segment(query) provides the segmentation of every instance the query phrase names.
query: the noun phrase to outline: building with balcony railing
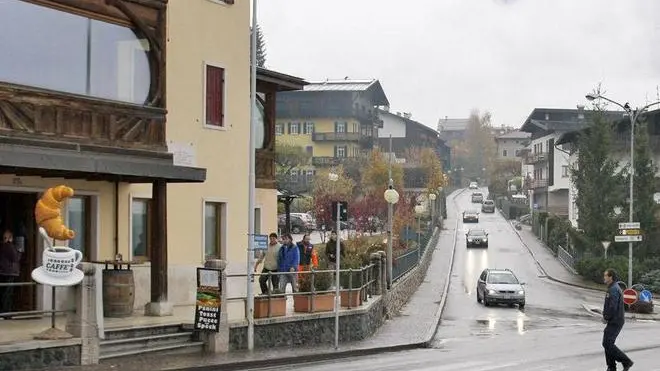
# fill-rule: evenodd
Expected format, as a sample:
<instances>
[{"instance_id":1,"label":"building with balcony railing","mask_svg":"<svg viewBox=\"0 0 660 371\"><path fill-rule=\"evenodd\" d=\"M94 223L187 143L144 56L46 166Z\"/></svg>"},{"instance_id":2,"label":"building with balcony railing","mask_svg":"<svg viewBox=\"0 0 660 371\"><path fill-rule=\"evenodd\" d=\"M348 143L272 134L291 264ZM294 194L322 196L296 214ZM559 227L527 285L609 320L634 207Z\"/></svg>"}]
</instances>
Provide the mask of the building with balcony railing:
<instances>
[{"instance_id":1,"label":"building with balcony railing","mask_svg":"<svg viewBox=\"0 0 660 371\"><path fill-rule=\"evenodd\" d=\"M301 90L279 94L277 100L277 119L276 128L277 142L303 147L312 158L312 164L303 168L321 166L331 166L343 158L362 156L373 148L378 137L378 131L383 124L377 107L390 106L379 80L346 80L331 80L310 83ZM336 162L327 158L336 158Z\"/></svg>"}]
</instances>

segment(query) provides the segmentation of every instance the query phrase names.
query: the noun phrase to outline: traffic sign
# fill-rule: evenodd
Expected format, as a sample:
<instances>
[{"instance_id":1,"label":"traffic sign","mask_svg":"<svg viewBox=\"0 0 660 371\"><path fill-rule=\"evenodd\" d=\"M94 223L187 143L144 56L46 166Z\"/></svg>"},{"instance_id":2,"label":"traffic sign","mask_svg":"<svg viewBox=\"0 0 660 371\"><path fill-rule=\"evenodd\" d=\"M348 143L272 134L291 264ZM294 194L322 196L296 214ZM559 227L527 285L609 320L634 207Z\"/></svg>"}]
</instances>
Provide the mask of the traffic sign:
<instances>
[{"instance_id":1,"label":"traffic sign","mask_svg":"<svg viewBox=\"0 0 660 371\"><path fill-rule=\"evenodd\" d=\"M640 229L641 227L639 222L623 222L618 224L618 228L621 229Z\"/></svg>"},{"instance_id":2,"label":"traffic sign","mask_svg":"<svg viewBox=\"0 0 660 371\"><path fill-rule=\"evenodd\" d=\"M641 291L639 296L639 300L643 302L651 302L652 300L652 294L651 292L647 290L642 290L644 291Z\"/></svg>"},{"instance_id":3,"label":"traffic sign","mask_svg":"<svg viewBox=\"0 0 660 371\"><path fill-rule=\"evenodd\" d=\"M607 250L611 243L610 241L601 241L601 243L604 249Z\"/></svg>"},{"instance_id":4,"label":"traffic sign","mask_svg":"<svg viewBox=\"0 0 660 371\"><path fill-rule=\"evenodd\" d=\"M620 236L621 235L642 235L642 233L640 229L623 229L619 231Z\"/></svg>"},{"instance_id":5,"label":"traffic sign","mask_svg":"<svg viewBox=\"0 0 660 371\"><path fill-rule=\"evenodd\" d=\"M633 289L627 289L623 291L623 300L625 304L630 305L631 305L637 302L637 292Z\"/></svg>"},{"instance_id":6,"label":"traffic sign","mask_svg":"<svg viewBox=\"0 0 660 371\"><path fill-rule=\"evenodd\" d=\"M642 236L640 235L621 235L619 236L615 236L615 242L637 242L642 241Z\"/></svg>"}]
</instances>

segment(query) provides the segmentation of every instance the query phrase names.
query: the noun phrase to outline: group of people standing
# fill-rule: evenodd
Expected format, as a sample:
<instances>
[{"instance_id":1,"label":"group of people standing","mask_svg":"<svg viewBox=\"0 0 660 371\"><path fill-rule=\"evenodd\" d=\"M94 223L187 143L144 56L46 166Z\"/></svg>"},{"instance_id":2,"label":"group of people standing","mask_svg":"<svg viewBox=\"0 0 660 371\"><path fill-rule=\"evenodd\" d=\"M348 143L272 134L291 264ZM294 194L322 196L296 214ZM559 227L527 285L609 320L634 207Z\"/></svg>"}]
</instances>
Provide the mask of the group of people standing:
<instances>
[{"instance_id":1,"label":"group of people standing","mask_svg":"<svg viewBox=\"0 0 660 371\"><path fill-rule=\"evenodd\" d=\"M318 269L319 265L319 259L318 254L311 241L310 234L305 234L300 242L294 243L291 234L286 233L282 235L281 241L276 233L269 234L269 244L266 250L259 258L255 264L254 268L255 272L260 264L263 263L261 274L259 279L261 294L267 294L270 292L269 281L273 288L285 292L288 284L291 284L292 289L295 293L298 288L298 277L297 272L308 271L311 269ZM328 263L330 269L334 269L336 263L335 248L338 237L336 232L332 231L325 250ZM340 239L340 255L344 256L344 243ZM287 274L268 274L271 273L285 273Z\"/></svg>"}]
</instances>

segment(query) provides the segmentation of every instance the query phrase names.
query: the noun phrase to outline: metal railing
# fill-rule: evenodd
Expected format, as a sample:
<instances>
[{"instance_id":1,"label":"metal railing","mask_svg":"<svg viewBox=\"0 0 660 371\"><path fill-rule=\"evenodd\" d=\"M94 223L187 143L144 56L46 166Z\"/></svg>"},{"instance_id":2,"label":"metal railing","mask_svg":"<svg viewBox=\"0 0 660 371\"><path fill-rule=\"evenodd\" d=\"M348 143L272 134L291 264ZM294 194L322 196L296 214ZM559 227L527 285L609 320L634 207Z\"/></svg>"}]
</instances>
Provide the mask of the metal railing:
<instances>
[{"instance_id":1,"label":"metal railing","mask_svg":"<svg viewBox=\"0 0 660 371\"><path fill-rule=\"evenodd\" d=\"M558 245L557 248L557 257L561 263L571 270L574 273L576 273L575 267L576 259L565 249L560 245Z\"/></svg>"},{"instance_id":2,"label":"metal railing","mask_svg":"<svg viewBox=\"0 0 660 371\"><path fill-rule=\"evenodd\" d=\"M393 258L392 269L392 281L395 282L417 266L420 262L432 237L432 230L425 230L423 231L417 231L416 247L404 252L400 255Z\"/></svg>"},{"instance_id":3,"label":"metal railing","mask_svg":"<svg viewBox=\"0 0 660 371\"><path fill-rule=\"evenodd\" d=\"M301 311L296 310L294 305L294 313L313 313L319 311L330 311L335 307L317 311L315 297L330 295L333 299L333 304L336 297L335 282L336 271L327 269L323 270L310 269L306 271L254 273L255 281L259 281L262 277L266 277L266 284L269 288L267 293L255 296L255 319L260 318L283 317L292 316L286 310L285 299L290 296L296 297L301 296L311 296L310 305L307 310ZM349 310L359 306L373 297L377 292L376 288L380 273L376 265L372 264L356 269L340 269L340 292L342 296L342 307ZM282 282L284 276L293 274L297 289L290 293L283 292L280 287L272 287L272 278L277 277L275 281ZM227 302L241 302L246 303L247 298L243 296L226 297ZM317 290L317 281L322 280L331 280L331 284L324 284L328 289ZM228 274L226 279L239 278L248 279L246 274ZM257 301L265 303L265 313L256 313L261 311L257 305ZM301 289L301 285L308 286ZM343 304L346 297L347 302Z\"/></svg>"},{"instance_id":4,"label":"metal railing","mask_svg":"<svg viewBox=\"0 0 660 371\"><path fill-rule=\"evenodd\" d=\"M0 312L0 318L11 319L23 319L27 317L45 317L46 315L50 315L51 323L51 328L56 328L56 318L57 314L72 312L74 309L63 309L57 310L56 293L56 288L53 286L50 287L51 293L51 309L18 311ZM19 294L16 290L17 287L35 286L35 290L37 286L44 286L31 281L29 282L22 282L0 283L0 287L9 287L13 288L11 296L11 300L16 300ZM4 300L1 297L0 300Z\"/></svg>"}]
</instances>

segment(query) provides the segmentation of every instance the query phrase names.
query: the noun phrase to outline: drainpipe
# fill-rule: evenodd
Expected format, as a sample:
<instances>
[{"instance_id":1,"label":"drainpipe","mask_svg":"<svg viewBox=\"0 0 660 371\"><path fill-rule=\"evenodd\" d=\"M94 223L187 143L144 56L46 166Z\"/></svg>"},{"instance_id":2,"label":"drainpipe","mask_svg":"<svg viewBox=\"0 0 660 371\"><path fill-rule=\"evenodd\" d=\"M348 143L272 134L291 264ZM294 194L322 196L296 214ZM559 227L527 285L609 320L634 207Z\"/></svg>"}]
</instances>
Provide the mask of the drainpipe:
<instances>
[{"instance_id":1,"label":"drainpipe","mask_svg":"<svg viewBox=\"0 0 660 371\"><path fill-rule=\"evenodd\" d=\"M118 236L119 220L118 216L119 210L119 182L115 180L114 185L114 215L115 229L114 233L115 253L115 257L119 255L119 243Z\"/></svg>"}]
</instances>

